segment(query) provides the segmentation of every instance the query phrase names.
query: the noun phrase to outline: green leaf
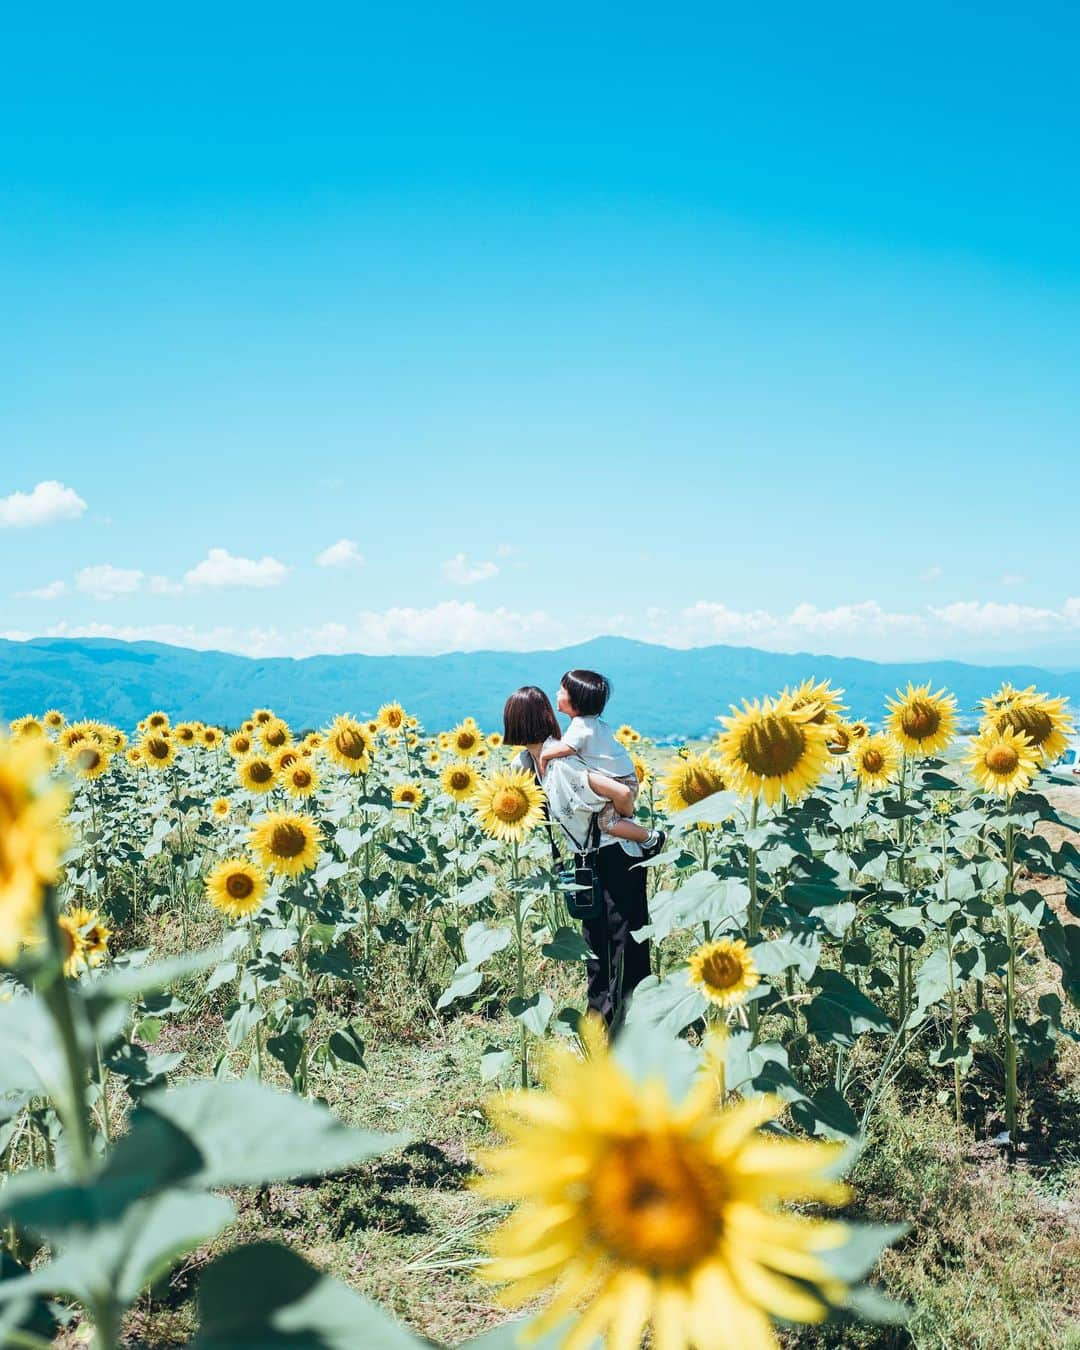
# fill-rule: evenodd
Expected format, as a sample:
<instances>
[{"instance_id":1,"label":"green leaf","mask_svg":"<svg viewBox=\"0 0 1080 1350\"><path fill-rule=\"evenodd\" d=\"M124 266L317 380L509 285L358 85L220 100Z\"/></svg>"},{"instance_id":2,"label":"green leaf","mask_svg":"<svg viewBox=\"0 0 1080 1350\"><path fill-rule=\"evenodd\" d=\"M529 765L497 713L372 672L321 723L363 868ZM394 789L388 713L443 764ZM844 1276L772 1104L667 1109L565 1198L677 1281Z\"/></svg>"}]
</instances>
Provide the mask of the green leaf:
<instances>
[{"instance_id":1,"label":"green leaf","mask_svg":"<svg viewBox=\"0 0 1080 1350\"><path fill-rule=\"evenodd\" d=\"M436 1004L436 1011L441 1010L456 1000L470 995L480 988L483 981L483 974L466 967L459 967L461 974L456 974L450 985L441 994Z\"/></svg>"},{"instance_id":2,"label":"green leaf","mask_svg":"<svg viewBox=\"0 0 1080 1350\"><path fill-rule=\"evenodd\" d=\"M391 1319L389 1315L341 1283L323 1275L296 1253L274 1243L257 1243L230 1250L207 1267L201 1276L198 1300L200 1329L191 1350L268 1350L272 1347L293 1350L420 1350L426 1345Z\"/></svg>"},{"instance_id":3,"label":"green leaf","mask_svg":"<svg viewBox=\"0 0 1080 1350\"><path fill-rule=\"evenodd\" d=\"M750 897L749 889L742 880L735 878L719 878L710 871L697 872L677 889L660 891L650 902L650 923L634 933L636 941L662 940L678 928L693 927L708 922L718 927L732 918L741 925L745 920Z\"/></svg>"},{"instance_id":4,"label":"green leaf","mask_svg":"<svg viewBox=\"0 0 1080 1350\"><path fill-rule=\"evenodd\" d=\"M329 1038L329 1048L337 1059L360 1068L365 1068L364 1053L365 1047L356 1025L349 1025L335 1031Z\"/></svg>"},{"instance_id":5,"label":"green leaf","mask_svg":"<svg viewBox=\"0 0 1080 1350\"><path fill-rule=\"evenodd\" d=\"M820 991L805 1008L807 1028L820 1042L846 1046L853 1045L857 1037L866 1032L887 1032L893 1029L892 1022L880 1008L857 989L853 983L838 972L819 969L810 982Z\"/></svg>"},{"instance_id":6,"label":"green leaf","mask_svg":"<svg viewBox=\"0 0 1080 1350\"><path fill-rule=\"evenodd\" d=\"M523 1023L527 1029L537 1036L543 1035L554 1009L553 1001L546 991L540 991L524 999L516 997L509 999L507 1007L512 1016Z\"/></svg>"},{"instance_id":7,"label":"green leaf","mask_svg":"<svg viewBox=\"0 0 1080 1350\"><path fill-rule=\"evenodd\" d=\"M756 967L761 975L772 976L794 966L803 979L809 979L820 961L821 947L819 938L814 933L792 934L762 942L752 947L751 952Z\"/></svg>"},{"instance_id":8,"label":"green leaf","mask_svg":"<svg viewBox=\"0 0 1080 1350\"><path fill-rule=\"evenodd\" d=\"M586 960L594 955L587 943L577 930L561 926L556 932L552 940L542 945L541 949L543 956L562 961L579 961Z\"/></svg>"},{"instance_id":9,"label":"green leaf","mask_svg":"<svg viewBox=\"0 0 1080 1350\"><path fill-rule=\"evenodd\" d=\"M476 969L492 955L508 946L512 940L512 933L508 927L491 928L479 921L469 925L463 936L464 963Z\"/></svg>"},{"instance_id":10,"label":"green leaf","mask_svg":"<svg viewBox=\"0 0 1080 1350\"><path fill-rule=\"evenodd\" d=\"M682 966L661 979L651 975L637 986L631 999L626 1019L628 1027L643 1024L676 1036L685 1028L704 1016L708 1004L703 994L689 984L689 969Z\"/></svg>"},{"instance_id":11,"label":"green leaf","mask_svg":"<svg viewBox=\"0 0 1080 1350\"><path fill-rule=\"evenodd\" d=\"M672 814L669 819L673 831L683 830L701 822L719 824L725 821L728 817L737 813L742 815L742 804L739 795L732 791L722 790Z\"/></svg>"},{"instance_id":12,"label":"green leaf","mask_svg":"<svg viewBox=\"0 0 1080 1350\"><path fill-rule=\"evenodd\" d=\"M480 1069L481 1081L487 1083L495 1080L513 1061L512 1052L488 1045L482 1052Z\"/></svg>"}]
</instances>

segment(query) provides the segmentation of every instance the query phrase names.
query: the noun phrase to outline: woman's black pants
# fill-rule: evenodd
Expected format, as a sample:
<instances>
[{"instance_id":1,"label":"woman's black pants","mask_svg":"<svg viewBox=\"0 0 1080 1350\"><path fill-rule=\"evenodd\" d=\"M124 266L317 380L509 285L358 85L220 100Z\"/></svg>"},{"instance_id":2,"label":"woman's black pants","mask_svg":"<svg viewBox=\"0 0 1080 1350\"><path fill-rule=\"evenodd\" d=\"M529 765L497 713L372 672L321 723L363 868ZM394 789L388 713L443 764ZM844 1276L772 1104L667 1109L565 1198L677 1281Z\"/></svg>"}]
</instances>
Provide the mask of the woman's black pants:
<instances>
[{"instance_id":1,"label":"woman's black pants","mask_svg":"<svg viewBox=\"0 0 1080 1350\"><path fill-rule=\"evenodd\" d=\"M649 944L636 942L630 933L647 924L646 871L633 865L640 860L629 856L618 843L602 846L597 852L597 868L604 895L604 911L597 917L583 921L584 936L595 956L587 961L588 1007L603 1017L609 1028L621 1023L627 1000L633 991L650 973Z\"/></svg>"}]
</instances>

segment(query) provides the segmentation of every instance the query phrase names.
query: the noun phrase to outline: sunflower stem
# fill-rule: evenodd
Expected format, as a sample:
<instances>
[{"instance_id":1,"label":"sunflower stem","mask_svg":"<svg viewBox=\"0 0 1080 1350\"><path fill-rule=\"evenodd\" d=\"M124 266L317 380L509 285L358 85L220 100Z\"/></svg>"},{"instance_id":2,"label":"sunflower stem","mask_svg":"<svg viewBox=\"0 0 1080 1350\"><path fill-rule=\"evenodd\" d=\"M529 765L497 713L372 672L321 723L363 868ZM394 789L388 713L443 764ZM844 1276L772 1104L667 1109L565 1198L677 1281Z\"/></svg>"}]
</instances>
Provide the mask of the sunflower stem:
<instances>
[{"instance_id":1,"label":"sunflower stem","mask_svg":"<svg viewBox=\"0 0 1080 1350\"><path fill-rule=\"evenodd\" d=\"M1006 976L1006 990L1005 1065L1006 1073L1006 1125L1011 1146L1015 1148L1017 1125L1017 1061L1015 1011L1016 943L1015 925L1010 905L1014 883L1015 859L1015 827L1011 821L1006 827L1007 884L1005 894L1006 916L1006 933L1008 948Z\"/></svg>"},{"instance_id":2,"label":"sunflower stem","mask_svg":"<svg viewBox=\"0 0 1080 1350\"><path fill-rule=\"evenodd\" d=\"M512 842L511 867L513 908L516 942L516 975L517 997L520 1002L524 1002L523 917L521 911L520 893L517 884L519 873L519 859L518 844L516 840ZM519 1020L521 1064L521 1087L525 1088L529 1087L527 1030L524 1021Z\"/></svg>"},{"instance_id":3,"label":"sunflower stem","mask_svg":"<svg viewBox=\"0 0 1080 1350\"><path fill-rule=\"evenodd\" d=\"M757 861L757 848L748 847L748 885L750 896L748 915L748 929L751 939L756 938L760 931L760 914L758 898ZM752 1037L752 1043L756 1042L759 1026L759 1016L758 1005L755 1000L749 1007L749 1018ZM751 804L749 828L752 833L757 827L759 799L755 795Z\"/></svg>"},{"instance_id":4,"label":"sunflower stem","mask_svg":"<svg viewBox=\"0 0 1080 1350\"><path fill-rule=\"evenodd\" d=\"M88 1179L93 1167L93 1154L89 1119L86 1102L87 1069L76 1029L72 997L63 969L65 959L60 937L59 916L54 888L48 887L44 897L44 917L52 965L42 993L59 1035L64 1056L69 1101L54 1103L65 1125L73 1169L80 1180Z\"/></svg>"}]
</instances>

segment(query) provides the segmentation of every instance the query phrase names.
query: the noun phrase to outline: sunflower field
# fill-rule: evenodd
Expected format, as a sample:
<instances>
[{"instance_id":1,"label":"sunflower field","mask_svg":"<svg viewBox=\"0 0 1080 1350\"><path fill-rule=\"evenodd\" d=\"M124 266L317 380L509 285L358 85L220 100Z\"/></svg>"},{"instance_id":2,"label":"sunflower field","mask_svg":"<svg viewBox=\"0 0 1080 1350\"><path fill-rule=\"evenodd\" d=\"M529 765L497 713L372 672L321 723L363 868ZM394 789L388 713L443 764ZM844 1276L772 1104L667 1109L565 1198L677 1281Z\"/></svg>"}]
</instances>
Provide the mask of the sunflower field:
<instances>
[{"instance_id":1,"label":"sunflower field","mask_svg":"<svg viewBox=\"0 0 1080 1350\"><path fill-rule=\"evenodd\" d=\"M232 729L150 713L133 729L48 712L17 717L0 744L0 1345L394 1347L537 1344L622 1350L805 1345L1080 1345L1080 1214L1055 1237L1042 1292L1015 1291L1016 1329L935 1331L903 1254L934 1249L939 1279L968 1252L926 1204L947 1151L982 1157L1013 1188L1049 1158L1068 1110L1080 1121L1080 847L1051 771L1073 728L1062 699L1005 685L967 719L947 692L909 684L870 723L850 720L839 690L811 681L730 710L713 741L665 750L620 727L639 779L638 819L667 831L665 848L647 861L652 972L621 1011L615 1038L584 1013L585 938L570 916L551 851L542 789L471 716L435 735L394 701L366 719L340 714L318 729L293 727L266 707ZM884 1173L889 1129L913 1141L929 1119L939 1123L913 1188L866 1185Z\"/></svg>"}]
</instances>

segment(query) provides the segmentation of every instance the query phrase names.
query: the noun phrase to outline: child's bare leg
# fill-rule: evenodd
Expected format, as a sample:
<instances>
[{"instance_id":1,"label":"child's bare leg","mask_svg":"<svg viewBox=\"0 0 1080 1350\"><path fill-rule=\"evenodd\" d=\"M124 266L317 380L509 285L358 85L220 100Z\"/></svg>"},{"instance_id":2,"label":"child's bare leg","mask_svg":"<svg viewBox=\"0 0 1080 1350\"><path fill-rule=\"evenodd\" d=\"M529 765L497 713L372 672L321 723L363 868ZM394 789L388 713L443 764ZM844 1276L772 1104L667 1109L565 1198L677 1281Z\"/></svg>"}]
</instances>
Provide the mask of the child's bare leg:
<instances>
[{"instance_id":1,"label":"child's bare leg","mask_svg":"<svg viewBox=\"0 0 1080 1350\"><path fill-rule=\"evenodd\" d=\"M650 838L650 831L636 822L626 818L621 818L610 825L604 832L614 837L643 843Z\"/></svg>"},{"instance_id":2,"label":"child's bare leg","mask_svg":"<svg viewBox=\"0 0 1080 1350\"><path fill-rule=\"evenodd\" d=\"M619 814L623 816L631 816L634 810L635 796L630 787L598 771L590 770L588 774L588 782L593 791L611 801Z\"/></svg>"}]
</instances>

